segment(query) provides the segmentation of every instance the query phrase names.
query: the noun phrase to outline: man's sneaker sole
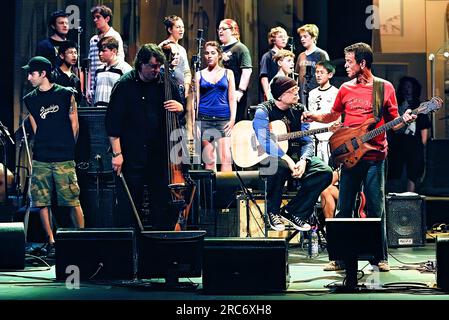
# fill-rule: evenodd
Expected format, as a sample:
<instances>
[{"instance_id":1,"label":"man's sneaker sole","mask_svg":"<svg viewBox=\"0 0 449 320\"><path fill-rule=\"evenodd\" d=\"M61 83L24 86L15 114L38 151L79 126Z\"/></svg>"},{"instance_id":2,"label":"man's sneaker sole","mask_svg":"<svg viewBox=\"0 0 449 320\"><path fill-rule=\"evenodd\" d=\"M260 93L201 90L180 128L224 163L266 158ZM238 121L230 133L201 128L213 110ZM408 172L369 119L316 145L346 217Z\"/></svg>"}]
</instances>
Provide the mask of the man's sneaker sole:
<instances>
[{"instance_id":1,"label":"man's sneaker sole","mask_svg":"<svg viewBox=\"0 0 449 320\"><path fill-rule=\"evenodd\" d=\"M306 227L302 227L298 225L291 220L283 216L282 217L283 219L287 221L292 225L294 229L299 231L306 232L311 230L311 227L308 223Z\"/></svg>"},{"instance_id":2,"label":"man's sneaker sole","mask_svg":"<svg viewBox=\"0 0 449 320\"><path fill-rule=\"evenodd\" d=\"M272 224L271 223L270 221L270 228L275 231L285 231L285 225L282 225L276 226Z\"/></svg>"}]
</instances>

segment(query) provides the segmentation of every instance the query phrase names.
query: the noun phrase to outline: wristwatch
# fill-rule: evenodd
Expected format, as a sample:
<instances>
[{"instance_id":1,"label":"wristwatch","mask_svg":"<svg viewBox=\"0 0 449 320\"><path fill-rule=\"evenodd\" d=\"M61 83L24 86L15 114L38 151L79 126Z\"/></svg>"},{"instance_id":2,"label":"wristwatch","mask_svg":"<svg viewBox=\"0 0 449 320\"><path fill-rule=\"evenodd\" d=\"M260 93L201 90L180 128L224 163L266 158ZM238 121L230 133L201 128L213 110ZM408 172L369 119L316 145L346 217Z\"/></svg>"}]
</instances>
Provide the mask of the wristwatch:
<instances>
[{"instance_id":1,"label":"wristwatch","mask_svg":"<svg viewBox=\"0 0 449 320\"><path fill-rule=\"evenodd\" d=\"M122 152L119 152L115 153L117 152L112 152L112 157L114 157L114 158L122 154Z\"/></svg>"}]
</instances>

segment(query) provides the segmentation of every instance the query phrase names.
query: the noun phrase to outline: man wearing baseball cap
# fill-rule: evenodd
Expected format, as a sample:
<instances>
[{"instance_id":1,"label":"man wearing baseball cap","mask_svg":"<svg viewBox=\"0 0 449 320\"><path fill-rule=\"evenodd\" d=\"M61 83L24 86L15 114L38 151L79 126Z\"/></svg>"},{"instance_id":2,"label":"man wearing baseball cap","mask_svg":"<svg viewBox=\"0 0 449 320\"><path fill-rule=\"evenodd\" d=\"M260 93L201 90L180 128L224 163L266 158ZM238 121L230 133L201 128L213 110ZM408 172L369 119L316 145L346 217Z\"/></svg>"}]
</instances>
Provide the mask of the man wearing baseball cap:
<instances>
[{"instance_id":1,"label":"man wearing baseball cap","mask_svg":"<svg viewBox=\"0 0 449 320\"><path fill-rule=\"evenodd\" d=\"M290 132L308 130L309 124L301 124L301 116L305 106L298 104L299 97L298 93L299 89L297 84L293 79L283 76L273 78L270 88L274 98L260 104L257 108L253 122L253 127L260 145L269 156L261 164L261 170L267 177L267 210L270 227L277 231L286 230L282 220L288 221L298 231L308 231L311 227L307 221L313 212L317 200L321 192L332 182L332 169L314 155L314 144L310 136L289 140L289 147L287 153L281 150L278 144L270 137L270 121L283 120ZM285 183L290 178L296 180L299 186L297 194L290 200L288 204L281 208L283 190Z\"/></svg>"},{"instance_id":2,"label":"man wearing baseball cap","mask_svg":"<svg viewBox=\"0 0 449 320\"><path fill-rule=\"evenodd\" d=\"M52 203L52 195L54 191L57 196L57 205L71 207L76 227L84 228L83 212L79 200L79 188L76 177L74 155L76 139L78 135L78 124L77 107L72 90L53 83L51 73L52 65L49 60L41 56L36 56L29 60L28 64L22 67L27 71L27 79L35 89L26 95L23 99L25 105L29 112L29 119L35 135L33 149L31 196L32 207L39 207L42 225L48 236L47 257L54 258L54 238L50 221L48 208Z\"/></svg>"}]
</instances>

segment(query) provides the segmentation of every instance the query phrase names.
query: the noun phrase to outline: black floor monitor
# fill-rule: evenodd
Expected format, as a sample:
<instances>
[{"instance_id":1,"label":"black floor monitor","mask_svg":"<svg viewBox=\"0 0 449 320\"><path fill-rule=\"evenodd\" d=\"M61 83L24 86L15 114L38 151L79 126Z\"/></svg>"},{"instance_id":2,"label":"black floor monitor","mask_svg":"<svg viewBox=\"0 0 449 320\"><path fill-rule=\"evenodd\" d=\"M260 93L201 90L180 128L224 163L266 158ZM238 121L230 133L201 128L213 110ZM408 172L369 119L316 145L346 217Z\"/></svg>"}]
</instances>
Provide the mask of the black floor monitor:
<instances>
[{"instance_id":1,"label":"black floor monitor","mask_svg":"<svg viewBox=\"0 0 449 320\"><path fill-rule=\"evenodd\" d=\"M193 282L179 282L179 278L184 278L201 277L202 270L203 246L203 242L206 232L202 230L200 231L146 231L142 232L138 241L138 270L137 274L139 279L165 279L165 282L161 283L153 282L154 287L159 284L164 289L181 289L196 286Z\"/></svg>"},{"instance_id":2,"label":"black floor monitor","mask_svg":"<svg viewBox=\"0 0 449 320\"><path fill-rule=\"evenodd\" d=\"M357 285L358 260L370 260L379 261L383 259L382 232L382 225L381 218L331 218L326 220L327 248L329 255L329 260L343 261L346 269L346 277L343 285L348 288L355 288Z\"/></svg>"}]
</instances>

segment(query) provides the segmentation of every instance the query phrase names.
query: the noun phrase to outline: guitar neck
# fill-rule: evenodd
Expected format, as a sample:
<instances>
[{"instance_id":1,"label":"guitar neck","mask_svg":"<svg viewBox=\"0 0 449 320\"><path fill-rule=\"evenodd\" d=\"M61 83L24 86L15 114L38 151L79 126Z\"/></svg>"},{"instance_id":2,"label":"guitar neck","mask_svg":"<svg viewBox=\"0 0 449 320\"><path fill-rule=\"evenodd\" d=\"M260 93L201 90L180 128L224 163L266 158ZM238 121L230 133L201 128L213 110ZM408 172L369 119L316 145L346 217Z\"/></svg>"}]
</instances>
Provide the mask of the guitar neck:
<instances>
[{"instance_id":1,"label":"guitar neck","mask_svg":"<svg viewBox=\"0 0 449 320\"><path fill-rule=\"evenodd\" d=\"M394 127L399 124L403 122L403 120L402 116L389 122L379 127L368 132L361 137L362 142L366 142ZM418 112L419 108L415 108L417 109L412 110L412 114L416 115Z\"/></svg>"},{"instance_id":2,"label":"guitar neck","mask_svg":"<svg viewBox=\"0 0 449 320\"><path fill-rule=\"evenodd\" d=\"M282 134L276 136L278 142L279 141L283 141L292 139L299 138L316 134L328 132L329 131L329 127L326 127L322 128L314 129L303 131L298 131L290 133Z\"/></svg>"}]
</instances>

